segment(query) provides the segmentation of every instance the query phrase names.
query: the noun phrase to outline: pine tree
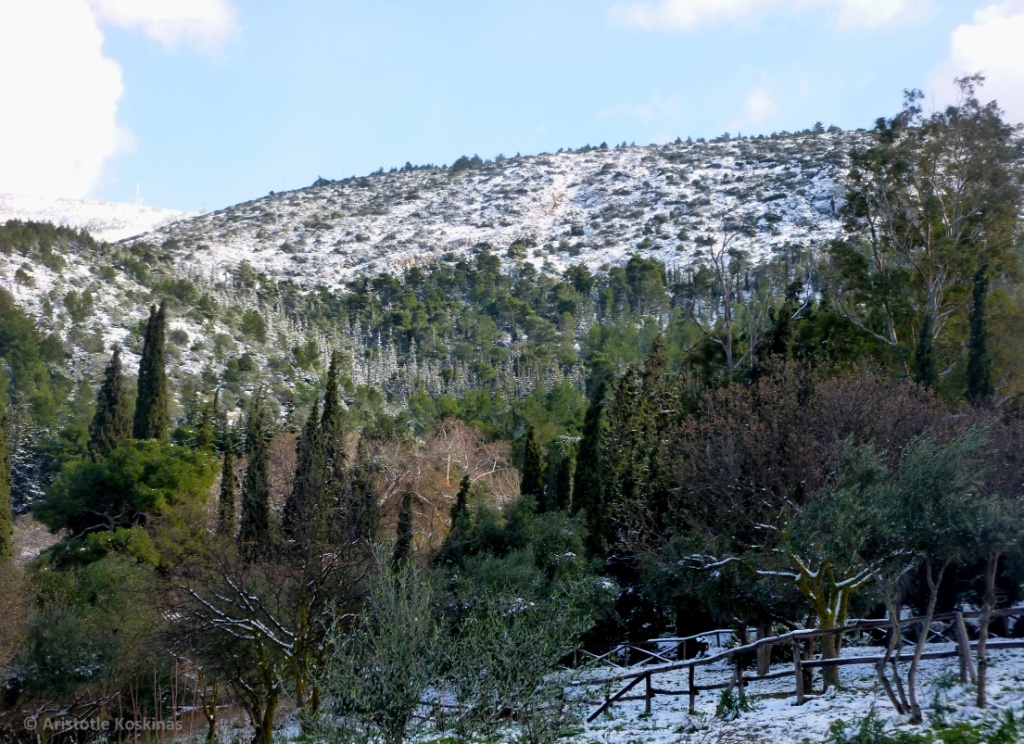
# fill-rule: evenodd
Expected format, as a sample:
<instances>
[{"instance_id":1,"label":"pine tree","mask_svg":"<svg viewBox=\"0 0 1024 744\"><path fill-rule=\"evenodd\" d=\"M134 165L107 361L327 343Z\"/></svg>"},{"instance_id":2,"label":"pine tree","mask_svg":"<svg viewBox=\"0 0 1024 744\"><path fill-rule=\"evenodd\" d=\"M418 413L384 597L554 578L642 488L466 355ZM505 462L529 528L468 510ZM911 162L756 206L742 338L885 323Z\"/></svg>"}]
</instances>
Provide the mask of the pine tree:
<instances>
[{"instance_id":1,"label":"pine tree","mask_svg":"<svg viewBox=\"0 0 1024 744\"><path fill-rule=\"evenodd\" d=\"M145 335L142 355L140 361L138 379L138 391L133 428L133 438L138 439L166 439L168 428L168 397L165 361L166 305L163 301L158 309L152 305Z\"/></svg>"},{"instance_id":2,"label":"pine tree","mask_svg":"<svg viewBox=\"0 0 1024 744\"><path fill-rule=\"evenodd\" d=\"M270 544L270 508L268 423L263 400L263 390L257 390L251 403L246 425L246 444L248 451L248 462L243 485L241 526L239 538L243 551L251 558Z\"/></svg>"},{"instance_id":3,"label":"pine tree","mask_svg":"<svg viewBox=\"0 0 1024 744\"><path fill-rule=\"evenodd\" d=\"M235 534L236 488L234 466L234 447L233 436L229 433L227 439L227 444L223 456L221 482L218 506L218 520L217 533L223 536L230 537Z\"/></svg>"},{"instance_id":4,"label":"pine tree","mask_svg":"<svg viewBox=\"0 0 1024 744\"><path fill-rule=\"evenodd\" d=\"M435 559L438 565L445 566L461 566L463 559L463 549L471 528L468 502L472 481L468 473L461 478L460 487L450 511L450 520L449 531Z\"/></svg>"},{"instance_id":5,"label":"pine tree","mask_svg":"<svg viewBox=\"0 0 1024 744\"><path fill-rule=\"evenodd\" d=\"M132 424L126 387L122 370L120 346L115 345L111 358L106 368L103 383L97 395L95 412L89 428L88 454L91 460L95 462L101 461L117 448L128 442L132 434Z\"/></svg>"},{"instance_id":6,"label":"pine tree","mask_svg":"<svg viewBox=\"0 0 1024 744\"><path fill-rule=\"evenodd\" d=\"M11 469L10 446L7 434L7 422L5 416L0 416L0 564L10 560L14 555L13 532L13 506L11 494Z\"/></svg>"},{"instance_id":7,"label":"pine tree","mask_svg":"<svg viewBox=\"0 0 1024 744\"><path fill-rule=\"evenodd\" d=\"M399 512L396 533L396 540L392 560L392 570L397 573L409 560L411 553L413 531L412 492L407 490L403 495Z\"/></svg>"},{"instance_id":8,"label":"pine tree","mask_svg":"<svg viewBox=\"0 0 1024 744\"><path fill-rule=\"evenodd\" d=\"M934 320L930 312L926 312L921 325L918 343L915 349L913 375L914 381L928 388L932 388L937 380L937 371L934 353L933 334Z\"/></svg>"},{"instance_id":9,"label":"pine tree","mask_svg":"<svg viewBox=\"0 0 1024 744\"><path fill-rule=\"evenodd\" d=\"M604 489L604 472L601 454L603 447L602 430L606 391L606 383L602 379L598 384L587 408L579 451L576 461L571 508L572 513L584 512L587 529L587 547L592 555L603 555L606 548L606 507Z\"/></svg>"},{"instance_id":10,"label":"pine tree","mask_svg":"<svg viewBox=\"0 0 1024 744\"><path fill-rule=\"evenodd\" d=\"M543 453L534 429L531 424L526 430L520 493L525 496L532 496L536 498L538 514L547 511L547 506L544 491L544 468Z\"/></svg>"},{"instance_id":11,"label":"pine tree","mask_svg":"<svg viewBox=\"0 0 1024 744\"><path fill-rule=\"evenodd\" d=\"M317 399L310 412L302 432L296 441L296 470L291 493L286 500L283 516L283 527L287 535L294 536L311 516L322 487L323 472L322 447L320 435L320 407Z\"/></svg>"},{"instance_id":12,"label":"pine tree","mask_svg":"<svg viewBox=\"0 0 1024 744\"><path fill-rule=\"evenodd\" d=\"M991 369L992 363L988 351L988 335L985 316L985 311L988 289L987 264L980 266L973 279L973 300L970 318L970 333L968 345L968 359L966 372L967 382L966 397L971 404L980 408L990 403L994 392Z\"/></svg>"}]
</instances>

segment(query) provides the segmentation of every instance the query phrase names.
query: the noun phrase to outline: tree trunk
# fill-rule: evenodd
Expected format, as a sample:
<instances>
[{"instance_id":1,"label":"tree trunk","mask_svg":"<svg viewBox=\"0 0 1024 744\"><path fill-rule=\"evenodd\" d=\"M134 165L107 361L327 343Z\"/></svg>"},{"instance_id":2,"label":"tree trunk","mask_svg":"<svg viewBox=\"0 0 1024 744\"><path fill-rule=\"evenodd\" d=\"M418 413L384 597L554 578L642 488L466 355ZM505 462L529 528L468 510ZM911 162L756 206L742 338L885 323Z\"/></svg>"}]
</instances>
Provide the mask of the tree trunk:
<instances>
[{"instance_id":1,"label":"tree trunk","mask_svg":"<svg viewBox=\"0 0 1024 744\"><path fill-rule=\"evenodd\" d=\"M821 638L821 657L823 660L828 659L835 659L839 658L839 639L837 635L826 635ZM830 688L839 688L839 671L838 667L832 666L821 666L823 686L826 691Z\"/></svg>"},{"instance_id":2,"label":"tree trunk","mask_svg":"<svg viewBox=\"0 0 1024 744\"><path fill-rule=\"evenodd\" d=\"M931 622L938 597L938 590L945 572L949 565L950 561L946 561L934 576L931 563L927 560L924 567L929 589L929 596L927 609L921 624L921 628L908 674L907 683L910 705L910 722L916 724L923 722L923 717L916 693L916 679L921 657L928 640Z\"/></svg>"},{"instance_id":3,"label":"tree trunk","mask_svg":"<svg viewBox=\"0 0 1024 744\"><path fill-rule=\"evenodd\" d=\"M900 607L892 600L887 582L879 578L878 580L881 587L890 622L890 636L884 656L876 665L876 672L880 682L895 710L901 715L907 713L907 705L903 694L902 685L897 684L900 694L898 698L886 671L886 667L893 659L894 654L898 657L899 649L902 643L902 632L900 624ZM898 670L893 660L894 674L899 684Z\"/></svg>"},{"instance_id":4,"label":"tree trunk","mask_svg":"<svg viewBox=\"0 0 1024 744\"><path fill-rule=\"evenodd\" d=\"M995 583L1001 551L994 551L988 558L985 573L985 590L979 634L977 656L977 692L976 705L980 708L985 708L987 703L986 696L987 666L987 645L991 616L996 603Z\"/></svg>"}]
</instances>

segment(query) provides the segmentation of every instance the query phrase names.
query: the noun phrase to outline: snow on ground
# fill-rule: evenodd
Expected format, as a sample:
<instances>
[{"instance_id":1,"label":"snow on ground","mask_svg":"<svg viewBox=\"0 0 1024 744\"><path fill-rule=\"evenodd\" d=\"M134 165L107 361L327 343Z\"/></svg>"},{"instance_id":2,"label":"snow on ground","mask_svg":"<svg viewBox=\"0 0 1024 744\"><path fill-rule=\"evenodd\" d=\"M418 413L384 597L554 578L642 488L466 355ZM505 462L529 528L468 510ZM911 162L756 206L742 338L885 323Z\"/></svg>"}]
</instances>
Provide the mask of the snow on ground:
<instances>
[{"instance_id":1,"label":"snow on ground","mask_svg":"<svg viewBox=\"0 0 1024 744\"><path fill-rule=\"evenodd\" d=\"M724 744L743 742L781 744L799 744L823 741L832 723L839 718L849 723L865 716L872 710L891 725L908 730L923 730L909 725L897 715L877 682L873 664L840 667L841 691L808 698L804 705L796 707L793 677L752 683L746 688L756 710L739 714L735 720L725 721L714 716L720 697L719 691L699 693L694 715L688 712L688 695L654 697L650 717L644 715L644 701L618 703L571 740L577 744L596 742L643 742L653 744L693 742ZM922 660L917 694L928 721L942 715L946 721L973 720L1011 708L1017 715L1024 713L1024 650L992 650L990 654L988 694L990 706L987 712L974 707L974 688L959 684L957 659ZM733 668L724 660L697 670L697 685L728 682ZM685 669L653 677L655 689L687 690L687 673ZM844 647L843 657L878 656L883 650L874 646ZM954 644L929 644L928 651L955 650ZM815 690L820 690L820 676L815 672ZM772 672L785 668L774 664ZM612 694L622 685L612 686ZM635 690L643 691L642 683Z\"/></svg>"},{"instance_id":2,"label":"snow on ground","mask_svg":"<svg viewBox=\"0 0 1024 744\"><path fill-rule=\"evenodd\" d=\"M163 209L142 205L37 196L0 193L0 225L12 218L27 221L50 222L57 225L85 229L98 240L113 242L142 234L179 220L195 216L194 213Z\"/></svg>"}]
</instances>

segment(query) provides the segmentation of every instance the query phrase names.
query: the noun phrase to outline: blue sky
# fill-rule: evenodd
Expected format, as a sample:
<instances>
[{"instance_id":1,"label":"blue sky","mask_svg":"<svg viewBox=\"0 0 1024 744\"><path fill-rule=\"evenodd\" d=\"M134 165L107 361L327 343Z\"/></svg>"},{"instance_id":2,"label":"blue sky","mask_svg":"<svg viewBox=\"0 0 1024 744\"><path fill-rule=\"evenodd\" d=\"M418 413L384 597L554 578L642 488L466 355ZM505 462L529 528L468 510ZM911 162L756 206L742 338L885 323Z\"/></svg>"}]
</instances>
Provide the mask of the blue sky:
<instances>
[{"instance_id":1,"label":"blue sky","mask_svg":"<svg viewBox=\"0 0 1024 744\"><path fill-rule=\"evenodd\" d=\"M0 192L41 192L133 202L138 189L147 205L206 211L313 182L318 176L337 178L410 163L449 163L462 154L534 153L590 143L649 142L734 132L753 134L807 128L817 121L846 128L869 127L875 118L898 111L904 87L922 87L938 105L945 102L953 75L984 69L991 79L983 94L1000 100L1012 120L1024 120L1024 56L1015 52L1024 31L1024 0L991 3L966 0L562 0L476 1L338 0L0 0L0 77L0 95L26 101L16 122L0 124Z\"/></svg>"}]
</instances>

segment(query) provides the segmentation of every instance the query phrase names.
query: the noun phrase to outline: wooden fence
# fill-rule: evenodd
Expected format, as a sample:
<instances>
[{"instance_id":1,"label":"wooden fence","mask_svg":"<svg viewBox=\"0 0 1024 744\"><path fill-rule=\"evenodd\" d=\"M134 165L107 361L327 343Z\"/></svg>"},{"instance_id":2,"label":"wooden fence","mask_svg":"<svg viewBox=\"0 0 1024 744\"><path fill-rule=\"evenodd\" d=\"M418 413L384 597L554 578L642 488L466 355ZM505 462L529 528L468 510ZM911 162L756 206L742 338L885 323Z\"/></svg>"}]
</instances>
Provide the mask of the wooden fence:
<instances>
[{"instance_id":1,"label":"wooden fence","mask_svg":"<svg viewBox=\"0 0 1024 744\"><path fill-rule=\"evenodd\" d=\"M825 659L804 658L804 644L825 636L884 631L893 626L889 619L859 621L831 630L808 629L760 639L752 643L681 661L668 661L671 651L651 652L637 645L615 647L621 656L625 648L641 657L641 661L628 668L633 670L603 678L575 683L579 686L613 685L621 681L627 683L613 695L606 695L604 702L586 721L591 722L617 702L645 700L645 713L650 713L652 699L658 695L674 696L689 695L689 711L694 712L697 695L701 692L736 688L742 692L749 683L794 676L796 704L802 705L806 697L805 671L818 668L880 663L884 656ZM978 645L969 641L963 620L981 618L982 612L963 613L955 612L934 615L928 629L928 641L943 637L945 633L954 632L957 650L924 652L921 659L959 658L961 682L974 681L975 674L971 652ZM791 644L793 664L791 668L762 675L746 676L743 667L748 657L762 647ZM712 684L697 684L695 669L728 659L733 665L733 674L729 682ZM688 669L688 684L685 690L660 689L654 686L654 677L683 669ZM688 650L686 644L708 636L732 631L718 630L685 638L653 639L642 645L677 642L673 648ZM993 650L1024 647L1024 640L989 640L987 648ZM991 619L1024 615L1024 607L992 611ZM900 628L924 624L925 617L900 619ZM643 694L627 695L642 682L644 686ZM591 655L594 661L605 661L610 653L599 656ZM656 666L648 665L653 659L664 662ZM945 627L935 630L934 624L946 623ZM894 660L899 661L898 649Z\"/></svg>"}]
</instances>

